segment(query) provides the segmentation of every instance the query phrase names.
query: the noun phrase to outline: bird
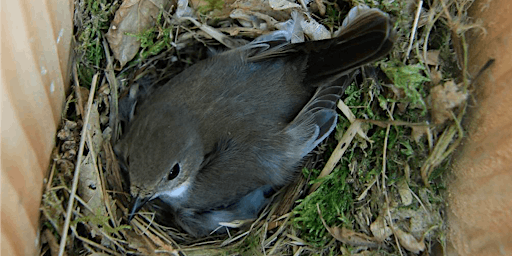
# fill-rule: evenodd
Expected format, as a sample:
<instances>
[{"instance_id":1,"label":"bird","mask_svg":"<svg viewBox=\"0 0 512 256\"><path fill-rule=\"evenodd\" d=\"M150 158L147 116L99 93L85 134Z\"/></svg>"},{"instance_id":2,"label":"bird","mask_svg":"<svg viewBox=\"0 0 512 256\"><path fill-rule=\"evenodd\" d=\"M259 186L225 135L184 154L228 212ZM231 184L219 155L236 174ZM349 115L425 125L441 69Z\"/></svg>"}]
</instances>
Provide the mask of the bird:
<instances>
[{"instance_id":1,"label":"bird","mask_svg":"<svg viewBox=\"0 0 512 256\"><path fill-rule=\"evenodd\" d=\"M337 119L336 104L357 68L380 59L387 55L393 47L396 35L389 15L377 9L365 7L351 10L340 31L331 39L291 43L287 32L277 31L261 37L245 45L219 53L191 66L151 92L133 111L127 130L115 146L115 151L121 163L128 172L133 205L129 215L130 220L147 202L158 202L161 218L169 221L193 237L205 237L215 232L224 233L222 224L239 220L254 219L264 206L268 204L270 195L280 188L290 183L298 174L304 158L335 129Z\"/></svg>"}]
</instances>

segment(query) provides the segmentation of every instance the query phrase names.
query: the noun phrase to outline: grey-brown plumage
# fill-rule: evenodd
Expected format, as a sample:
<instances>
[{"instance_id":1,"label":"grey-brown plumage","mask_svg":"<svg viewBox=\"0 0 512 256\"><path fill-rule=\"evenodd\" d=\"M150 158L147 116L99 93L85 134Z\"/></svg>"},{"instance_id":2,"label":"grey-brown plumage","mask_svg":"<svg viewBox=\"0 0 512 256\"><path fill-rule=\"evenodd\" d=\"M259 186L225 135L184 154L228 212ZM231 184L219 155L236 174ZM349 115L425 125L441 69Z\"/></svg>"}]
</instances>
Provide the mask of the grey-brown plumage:
<instances>
[{"instance_id":1,"label":"grey-brown plumage","mask_svg":"<svg viewBox=\"0 0 512 256\"><path fill-rule=\"evenodd\" d=\"M379 59L389 52L393 43L393 30L387 15L375 9L363 9L334 39L291 44L278 32L236 49L225 52L198 63L173 78L165 85L155 90L137 109L127 133L115 148L129 170L131 194L136 198L133 213L149 200L159 198L164 202L162 211L170 214L168 218L193 236L206 236L222 222L254 218L267 201L266 194L289 183L296 174L302 159L335 128L337 117L335 106L351 71L360 66Z\"/></svg>"}]
</instances>

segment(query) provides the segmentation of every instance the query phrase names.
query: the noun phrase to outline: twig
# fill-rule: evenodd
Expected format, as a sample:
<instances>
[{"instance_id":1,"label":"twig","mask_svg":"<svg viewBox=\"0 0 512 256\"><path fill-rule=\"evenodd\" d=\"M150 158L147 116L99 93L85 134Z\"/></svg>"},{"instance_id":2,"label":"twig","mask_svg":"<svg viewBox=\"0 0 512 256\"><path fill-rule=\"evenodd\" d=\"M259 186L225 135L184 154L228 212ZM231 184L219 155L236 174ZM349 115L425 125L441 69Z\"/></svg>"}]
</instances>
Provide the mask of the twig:
<instances>
[{"instance_id":1,"label":"twig","mask_svg":"<svg viewBox=\"0 0 512 256\"><path fill-rule=\"evenodd\" d=\"M427 123L412 123L401 121L397 121L393 120L389 121L390 120L383 121L379 120L363 119L356 119L358 120L362 121L361 122L373 124L379 126L383 128L385 128L389 125L400 126L407 126L411 127L418 126L433 127L436 125L432 125Z\"/></svg>"},{"instance_id":2,"label":"twig","mask_svg":"<svg viewBox=\"0 0 512 256\"><path fill-rule=\"evenodd\" d=\"M78 155L77 159L77 163L75 168L73 182L69 200L66 213L66 217L63 230L61 235L62 235L60 243L59 252L59 256L63 256L66 243L67 235L70 223L76 192L78 186L78 182L82 158L86 139L87 129L89 122L90 113L97 82L98 77L99 73L96 73L93 78L88 101L88 109L83 125ZM79 78L76 76L75 80Z\"/></svg>"},{"instance_id":3,"label":"twig","mask_svg":"<svg viewBox=\"0 0 512 256\"><path fill-rule=\"evenodd\" d=\"M52 167L51 170L48 181L47 182L46 191L49 191L51 188L51 184L52 184L55 171L56 167L56 161L53 161Z\"/></svg>"},{"instance_id":4,"label":"twig","mask_svg":"<svg viewBox=\"0 0 512 256\"><path fill-rule=\"evenodd\" d=\"M99 228L98 229L98 230L102 235L113 243L119 248L125 252L125 248L120 245L119 242L121 242L127 244L128 242L123 240L117 239L107 234L103 229ZM81 204L88 210L91 212L94 212L87 203L83 199L78 196L76 196L75 199L76 200ZM79 211L78 213L74 213L78 215L78 217L83 217L83 215L80 215Z\"/></svg>"},{"instance_id":5,"label":"twig","mask_svg":"<svg viewBox=\"0 0 512 256\"><path fill-rule=\"evenodd\" d=\"M337 105L338 109L340 109L345 116L350 122L351 123L355 122L357 120L355 116L347 105L340 99ZM370 139L368 137L363 130L359 129L358 128L357 133L361 138L362 138L371 143L373 143L374 142Z\"/></svg>"},{"instance_id":6,"label":"twig","mask_svg":"<svg viewBox=\"0 0 512 256\"><path fill-rule=\"evenodd\" d=\"M429 177L433 168L437 167L460 143L463 137L459 137L452 145L448 150L448 146L451 144L454 137L457 133L458 129L457 125L453 124L446 129L440 137L432 152L428 157L421 168L421 175L424 183L426 187L430 187L429 181Z\"/></svg>"},{"instance_id":7,"label":"twig","mask_svg":"<svg viewBox=\"0 0 512 256\"><path fill-rule=\"evenodd\" d=\"M276 232L265 241L265 247L266 247L280 235L288 225L287 224L288 220L289 221L291 215L289 213L285 219L282 224Z\"/></svg>"},{"instance_id":8,"label":"twig","mask_svg":"<svg viewBox=\"0 0 512 256\"><path fill-rule=\"evenodd\" d=\"M372 182L360 195L356 200L356 201L360 201L365 198L368 192L378 180L378 176L374 178Z\"/></svg>"},{"instance_id":9,"label":"twig","mask_svg":"<svg viewBox=\"0 0 512 256\"><path fill-rule=\"evenodd\" d=\"M396 234L393 222L389 209L389 201L386 190L385 192L384 190L384 194L386 199L387 204L387 208L386 209L389 220L389 225L394 235L395 241L398 247L400 254L401 255L403 256L403 252L402 252L399 240L397 235Z\"/></svg>"},{"instance_id":10,"label":"twig","mask_svg":"<svg viewBox=\"0 0 512 256\"><path fill-rule=\"evenodd\" d=\"M83 242L90 245L98 248L107 252L111 255L117 255L121 256L121 254L110 249L105 247L105 246L98 244L86 238L79 235L74 227L71 227L71 229L76 237L77 238Z\"/></svg>"},{"instance_id":11,"label":"twig","mask_svg":"<svg viewBox=\"0 0 512 256\"><path fill-rule=\"evenodd\" d=\"M423 54L422 58L418 58L421 60L421 59L425 60L427 59L426 54L427 56L428 45L430 34L435 23L439 18L442 14L441 12L437 13L433 11L431 11L429 17L429 21L427 24L425 31L425 35L423 47ZM430 78L430 71L427 72L429 76ZM441 0L439 1L443 1L445 0Z\"/></svg>"},{"instance_id":12,"label":"twig","mask_svg":"<svg viewBox=\"0 0 512 256\"><path fill-rule=\"evenodd\" d=\"M274 246L272 247L268 253L268 255L276 255L276 249L277 251L279 247L283 242L285 237L280 237L282 238L278 239ZM262 247L263 251L265 251L264 248L263 249ZM265 255L267 254L266 252Z\"/></svg>"},{"instance_id":13,"label":"twig","mask_svg":"<svg viewBox=\"0 0 512 256\"><path fill-rule=\"evenodd\" d=\"M231 49L235 48L239 45L234 45L230 39L225 35L221 33L216 29L206 24L203 24L199 22L195 19L190 17L184 17L180 19L191 21L189 22L191 22L204 32L206 33L227 47Z\"/></svg>"},{"instance_id":14,"label":"twig","mask_svg":"<svg viewBox=\"0 0 512 256\"><path fill-rule=\"evenodd\" d=\"M385 179L386 178L387 156L387 146L389 137L390 127L392 127L388 124L386 128L386 132L384 142L383 151L382 176L382 191L385 197L386 201L386 210L389 218L389 222L391 229L394 233L395 241L398 247L401 256L402 255L403 256L403 252L402 252L400 244L394 228L393 223L389 209L390 205L387 190ZM392 113L394 112L395 104L393 101L390 112L388 110L389 117L393 122L394 120Z\"/></svg>"},{"instance_id":15,"label":"twig","mask_svg":"<svg viewBox=\"0 0 512 256\"><path fill-rule=\"evenodd\" d=\"M385 179L386 177L387 159L387 147L390 129L391 126L388 124L386 128L386 130L383 148L382 165L382 172L381 170L382 178L382 185L383 191L386 191Z\"/></svg>"},{"instance_id":16,"label":"twig","mask_svg":"<svg viewBox=\"0 0 512 256\"><path fill-rule=\"evenodd\" d=\"M107 64L105 72L108 81L110 86L110 92L111 98L110 96L111 105L110 103L109 121L109 125L112 129L112 135L111 139L112 143L116 142L119 134L119 124L118 119L119 121L118 98L118 90L119 86L113 70L113 62L109 50L108 45L105 39L103 39L103 43Z\"/></svg>"},{"instance_id":17,"label":"twig","mask_svg":"<svg viewBox=\"0 0 512 256\"><path fill-rule=\"evenodd\" d=\"M426 208L421 199L409 188L408 188L412 195L416 198L422 207L429 217L430 217L430 213Z\"/></svg>"},{"instance_id":18,"label":"twig","mask_svg":"<svg viewBox=\"0 0 512 256\"><path fill-rule=\"evenodd\" d=\"M423 0L418 0L417 8L415 18L412 29L412 32L411 32L409 45L407 49L405 58L404 59L404 63L406 62L409 57L410 52L412 48L412 47L416 32L420 16L423 3Z\"/></svg>"},{"instance_id":19,"label":"twig","mask_svg":"<svg viewBox=\"0 0 512 256\"><path fill-rule=\"evenodd\" d=\"M83 119L84 108L83 110L83 100L81 96L80 87L78 79L77 69L76 65L73 65L73 73L75 86L74 88L78 103L78 107L77 109L78 115L82 116Z\"/></svg>"},{"instance_id":20,"label":"twig","mask_svg":"<svg viewBox=\"0 0 512 256\"><path fill-rule=\"evenodd\" d=\"M357 131L361 129L361 121L355 120L350 126L344 134L342 138L339 142L329 159L325 166L318 177L319 178L325 177L330 174L336 165L340 160L356 134L357 134ZM313 185L310 189L308 195L315 191L319 187L321 183L319 182Z\"/></svg>"}]
</instances>

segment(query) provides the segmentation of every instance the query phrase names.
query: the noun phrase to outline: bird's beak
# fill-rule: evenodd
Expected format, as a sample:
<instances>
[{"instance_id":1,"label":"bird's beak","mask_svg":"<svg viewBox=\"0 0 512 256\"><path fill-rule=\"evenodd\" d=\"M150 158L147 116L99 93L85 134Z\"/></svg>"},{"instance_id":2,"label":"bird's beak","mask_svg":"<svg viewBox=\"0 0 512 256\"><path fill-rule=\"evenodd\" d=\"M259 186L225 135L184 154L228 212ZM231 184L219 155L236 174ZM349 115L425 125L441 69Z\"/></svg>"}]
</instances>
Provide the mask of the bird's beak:
<instances>
[{"instance_id":1,"label":"bird's beak","mask_svg":"<svg viewBox=\"0 0 512 256\"><path fill-rule=\"evenodd\" d=\"M127 220L131 221L136 213L152 198L150 197L148 197L142 198L138 196L134 198L132 202L132 207L129 215L129 219Z\"/></svg>"}]
</instances>

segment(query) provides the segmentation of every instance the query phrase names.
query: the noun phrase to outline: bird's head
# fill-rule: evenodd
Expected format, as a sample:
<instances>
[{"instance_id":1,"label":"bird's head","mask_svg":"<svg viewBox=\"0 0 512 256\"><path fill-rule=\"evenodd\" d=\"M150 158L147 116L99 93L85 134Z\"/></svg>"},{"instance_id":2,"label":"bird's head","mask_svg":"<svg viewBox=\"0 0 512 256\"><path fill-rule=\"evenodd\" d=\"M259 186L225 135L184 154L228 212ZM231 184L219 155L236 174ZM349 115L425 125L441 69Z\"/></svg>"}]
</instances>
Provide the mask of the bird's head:
<instances>
[{"instance_id":1,"label":"bird's head","mask_svg":"<svg viewBox=\"0 0 512 256\"><path fill-rule=\"evenodd\" d=\"M134 203L130 214L130 218L149 200L162 196L173 198L186 196L187 191L201 167L204 158L202 141L199 135L197 120L187 114L186 108L173 106L167 103L152 104L147 108L142 108L131 123L128 131L120 142L116 145L115 150L121 161L129 172L130 186L130 192L134 199Z\"/></svg>"}]
</instances>

